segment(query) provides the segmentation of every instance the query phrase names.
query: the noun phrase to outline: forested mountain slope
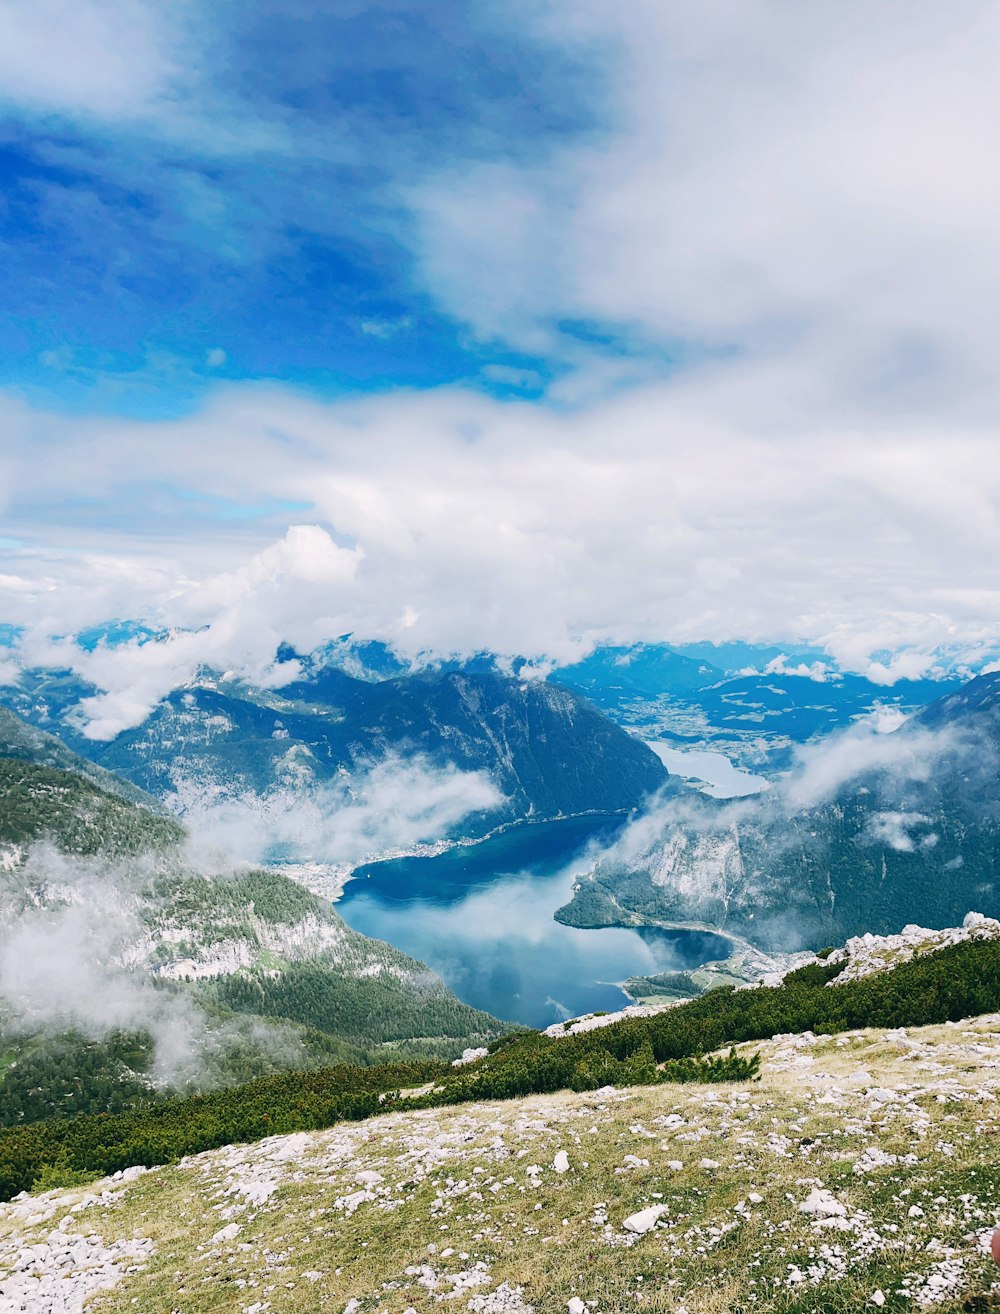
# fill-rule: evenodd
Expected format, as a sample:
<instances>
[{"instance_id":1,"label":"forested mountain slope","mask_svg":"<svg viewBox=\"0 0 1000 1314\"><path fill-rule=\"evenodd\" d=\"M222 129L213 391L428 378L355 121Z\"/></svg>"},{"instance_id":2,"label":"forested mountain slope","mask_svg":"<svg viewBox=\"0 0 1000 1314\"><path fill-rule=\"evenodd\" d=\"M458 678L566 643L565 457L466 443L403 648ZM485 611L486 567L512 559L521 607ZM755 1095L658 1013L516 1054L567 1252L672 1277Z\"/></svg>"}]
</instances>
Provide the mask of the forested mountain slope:
<instances>
[{"instance_id":1,"label":"forested mountain slope","mask_svg":"<svg viewBox=\"0 0 1000 1314\"><path fill-rule=\"evenodd\" d=\"M199 1088L286 1068L350 1058L362 1062L391 1053L451 1054L503 1030L497 1021L462 1004L424 964L348 928L328 904L277 872L215 865L199 869L179 823L103 789L77 772L0 755L0 1121L96 1107L108 1098L116 1108L147 1095L152 1087Z\"/></svg>"},{"instance_id":2,"label":"forested mountain slope","mask_svg":"<svg viewBox=\"0 0 1000 1314\"><path fill-rule=\"evenodd\" d=\"M389 755L422 755L434 764L488 773L504 800L486 815L469 819L468 828L480 830L519 815L547 816L595 809L614 810L636 806L647 793L663 786L667 774L653 753L570 692L498 676L454 674L414 676L371 684L332 670L312 681L265 693L241 688L200 686L172 694L141 728L126 732L99 752L100 761L154 792L167 792L184 773L207 774L231 788L265 791L277 781L327 779L342 769L360 769Z\"/></svg>"},{"instance_id":3,"label":"forested mountain slope","mask_svg":"<svg viewBox=\"0 0 1000 1314\"><path fill-rule=\"evenodd\" d=\"M431 765L486 773L500 795L497 806L468 817L462 831L477 834L503 821L523 816L546 817L593 810L616 811L637 807L646 795L664 786L668 774L656 755L573 692L538 680L525 681L488 672L435 672L370 682L328 665L278 689L264 690L206 672L189 686L172 692L142 724L105 743L74 736L73 745L93 761L157 795L171 794L183 781L213 782L230 793L261 793L291 783L302 787L336 777L341 771L362 771L385 759L420 757ZM26 687L36 677L27 672L22 689L5 694L26 716L63 726L67 718L49 681L28 697Z\"/></svg>"},{"instance_id":4,"label":"forested mountain slope","mask_svg":"<svg viewBox=\"0 0 1000 1314\"><path fill-rule=\"evenodd\" d=\"M69 748L58 735L41 730L6 707L0 706L0 757L71 772L80 775L105 792L116 795L158 811L158 806L152 798L130 783L105 770Z\"/></svg>"},{"instance_id":5,"label":"forested mountain slope","mask_svg":"<svg viewBox=\"0 0 1000 1314\"><path fill-rule=\"evenodd\" d=\"M737 932L765 947L789 949L838 941L850 935L896 931L911 920L937 926L955 923L971 905L993 915L1000 912L1000 718L997 713L1000 676L982 676L943 698L868 749L873 761L804 800L809 791L796 776L753 799L730 803L690 798L668 803L634 825L580 885L560 918L580 926L694 920Z\"/></svg>"}]
</instances>

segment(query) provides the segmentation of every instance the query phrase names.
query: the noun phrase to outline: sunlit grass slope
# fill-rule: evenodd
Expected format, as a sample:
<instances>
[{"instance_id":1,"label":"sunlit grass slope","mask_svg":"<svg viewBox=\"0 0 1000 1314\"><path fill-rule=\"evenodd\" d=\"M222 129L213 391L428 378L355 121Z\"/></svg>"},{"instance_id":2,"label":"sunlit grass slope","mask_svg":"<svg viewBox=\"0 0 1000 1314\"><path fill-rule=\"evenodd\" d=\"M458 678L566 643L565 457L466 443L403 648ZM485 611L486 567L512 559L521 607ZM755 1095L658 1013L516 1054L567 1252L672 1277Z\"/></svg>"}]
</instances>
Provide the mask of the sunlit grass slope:
<instances>
[{"instance_id":1,"label":"sunlit grass slope","mask_svg":"<svg viewBox=\"0 0 1000 1314\"><path fill-rule=\"evenodd\" d=\"M763 1077L746 1085L613 1088L446 1109L401 1111L364 1122L216 1150L124 1181L54 1193L0 1207L0 1266L11 1292L33 1282L37 1309L49 1282L66 1294L87 1275L68 1244L76 1234L100 1238L89 1251L114 1287L93 1308L124 1314L138 1309L194 1314L404 1313L451 1309L489 1314L749 1311L842 1314L866 1309L966 1311L1000 1309L1000 1289L983 1244L1000 1215L997 1095L1000 1090L1000 1015L963 1023L903 1030L776 1038L763 1044Z\"/></svg>"}]
</instances>

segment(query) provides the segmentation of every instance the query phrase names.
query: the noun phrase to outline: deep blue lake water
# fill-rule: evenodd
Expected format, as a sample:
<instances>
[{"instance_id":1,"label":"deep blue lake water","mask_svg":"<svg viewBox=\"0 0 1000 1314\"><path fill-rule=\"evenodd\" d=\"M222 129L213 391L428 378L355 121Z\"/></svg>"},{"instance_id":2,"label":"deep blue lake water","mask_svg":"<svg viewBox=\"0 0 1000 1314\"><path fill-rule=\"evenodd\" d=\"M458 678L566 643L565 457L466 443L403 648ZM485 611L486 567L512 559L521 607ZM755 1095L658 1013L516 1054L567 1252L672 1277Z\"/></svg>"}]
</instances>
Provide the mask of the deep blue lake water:
<instances>
[{"instance_id":1,"label":"deep blue lake water","mask_svg":"<svg viewBox=\"0 0 1000 1314\"><path fill-rule=\"evenodd\" d=\"M615 929L577 930L552 921L554 911L570 899L574 877L589 869L587 845L610 837L621 823L618 819L583 817L518 826L475 845L457 847L437 856L393 859L358 868L336 907L347 922L361 932L385 940L430 965L464 1001L506 1019L538 1027L592 1010L620 1008L629 1001L618 984L630 976L691 968L729 953L729 941L707 932Z\"/></svg>"}]
</instances>

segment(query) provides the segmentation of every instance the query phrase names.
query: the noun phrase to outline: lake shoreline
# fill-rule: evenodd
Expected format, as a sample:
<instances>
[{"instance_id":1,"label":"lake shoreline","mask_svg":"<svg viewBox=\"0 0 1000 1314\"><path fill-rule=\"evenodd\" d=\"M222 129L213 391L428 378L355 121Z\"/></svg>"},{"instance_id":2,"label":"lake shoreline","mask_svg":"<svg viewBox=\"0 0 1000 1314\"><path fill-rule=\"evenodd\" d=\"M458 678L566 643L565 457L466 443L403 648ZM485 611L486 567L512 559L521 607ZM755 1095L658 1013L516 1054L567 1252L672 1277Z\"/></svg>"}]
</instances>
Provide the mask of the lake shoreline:
<instances>
[{"instance_id":1,"label":"lake shoreline","mask_svg":"<svg viewBox=\"0 0 1000 1314\"><path fill-rule=\"evenodd\" d=\"M354 929L388 942L430 966L465 1003L537 1028L567 1016L626 1007L634 998L625 986L632 978L694 968L726 956L736 946L709 928L641 927L582 929L565 926L554 917L597 846L608 843L627 821L629 813L596 811L559 818L530 818L498 828L488 840L450 846L433 856L409 856L360 865L346 884L337 909Z\"/></svg>"}]
</instances>

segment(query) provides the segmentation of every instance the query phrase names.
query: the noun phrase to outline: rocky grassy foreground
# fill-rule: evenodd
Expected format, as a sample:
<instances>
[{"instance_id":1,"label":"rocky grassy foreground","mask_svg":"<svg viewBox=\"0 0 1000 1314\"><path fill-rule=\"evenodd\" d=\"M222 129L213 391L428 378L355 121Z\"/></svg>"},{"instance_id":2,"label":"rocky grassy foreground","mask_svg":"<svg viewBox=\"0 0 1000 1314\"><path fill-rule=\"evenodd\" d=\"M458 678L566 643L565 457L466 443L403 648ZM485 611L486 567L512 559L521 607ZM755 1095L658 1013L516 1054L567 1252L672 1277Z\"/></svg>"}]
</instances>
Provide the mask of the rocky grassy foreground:
<instances>
[{"instance_id":1,"label":"rocky grassy foreground","mask_svg":"<svg viewBox=\"0 0 1000 1314\"><path fill-rule=\"evenodd\" d=\"M958 1024L817 1038L808 1033L763 1043L763 1077L745 1086L659 1086L551 1096L406 1113L209 1152L166 1167L0 1205L0 1309L49 1314L87 1309L127 1314L401 1314L454 1308L479 1314L770 1311L835 1314L864 1310L1000 1311L1000 1274L986 1254L987 1240L1000 1219L1000 1014Z\"/></svg>"}]
</instances>

